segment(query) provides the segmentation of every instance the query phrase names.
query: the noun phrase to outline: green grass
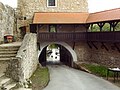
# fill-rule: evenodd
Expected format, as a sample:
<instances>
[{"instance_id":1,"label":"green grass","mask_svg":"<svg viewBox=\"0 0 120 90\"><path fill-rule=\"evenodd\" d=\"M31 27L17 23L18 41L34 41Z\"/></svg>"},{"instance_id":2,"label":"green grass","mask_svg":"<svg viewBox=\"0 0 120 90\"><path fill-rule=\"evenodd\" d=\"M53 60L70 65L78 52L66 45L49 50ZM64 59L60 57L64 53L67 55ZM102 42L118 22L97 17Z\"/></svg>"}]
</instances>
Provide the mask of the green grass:
<instances>
[{"instance_id":1,"label":"green grass","mask_svg":"<svg viewBox=\"0 0 120 90\"><path fill-rule=\"evenodd\" d=\"M49 73L48 68L44 67L46 68L42 68L38 67L37 69L30 79L31 79L32 83L32 90L40 90L46 86L48 84L49 80Z\"/></svg>"},{"instance_id":2,"label":"green grass","mask_svg":"<svg viewBox=\"0 0 120 90\"><path fill-rule=\"evenodd\" d=\"M94 74L102 77L106 77L107 71L107 67L99 65L89 64L85 64L81 65L83 66L90 71L92 71L90 72ZM111 72L110 71L109 76L113 76L113 73Z\"/></svg>"}]
</instances>

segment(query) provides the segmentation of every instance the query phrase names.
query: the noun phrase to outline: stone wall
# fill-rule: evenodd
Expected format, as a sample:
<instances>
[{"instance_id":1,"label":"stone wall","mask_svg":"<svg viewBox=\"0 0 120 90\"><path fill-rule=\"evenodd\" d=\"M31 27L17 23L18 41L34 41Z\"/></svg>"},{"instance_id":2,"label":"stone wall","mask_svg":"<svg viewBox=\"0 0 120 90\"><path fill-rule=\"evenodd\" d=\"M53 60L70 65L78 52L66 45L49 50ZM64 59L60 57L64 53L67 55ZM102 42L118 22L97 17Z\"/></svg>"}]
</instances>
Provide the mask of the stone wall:
<instances>
[{"instance_id":1,"label":"stone wall","mask_svg":"<svg viewBox=\"0 0 120 90\"><path fill-rule=\"evenodd\" d=\"M37 43L37 39L36 34L35 34L29 33L31 34L26 34L23 41L21 46L18 52L16 57L21 59L19 59L20 65L20 69L21 75L18 77L20 77L20 81L24 81L26 79L30 78L30 77L36 69L38 64L38 58Z\"/></svg>"},{"instance_id":2,"label":"stone wall","mask_svg":"<svg viewBox=\"0 0 120 90\"><path fill-rule=\"evenodd\" d=\"M10 62L9 63L7 68L6 69L5 74L6 76L11 78L16 81L19 81L21 75L23 74L21 69L20 66L21 68L20 63L21 59L19 58L11 58Z\"/></svg>"},{"instance_id":3,"label":"stone wall","mask_svg":"<svg viewBox=\"0 0 120 90\"><path fill-rule=\"evenodd\" d=\"M6 35L13 35L14 31L14 26L15 28L14 23L14 9L9 6L5 5L3 5L0 1L0 42L3 42L5 34Z\"/></svg>"},{"instance_id":4,"label":"stone wall","mask_svg":"<svg viewBox=\"0 0 120 90\"><path fill-rule=\"evenodd\" d=\"M26 19L31 19L33 16L35 11L36 12L88 12L88 4L87 0L57 0L57 7L47 7L47 0L18 0L18 9L21 15L22 15L26 17L28 18Z\"/></svg>"},{"instance_id":5,"label":"stone wall","mask_svg":"<svg viewBox=\"0 0 120 90\"><path fill-rule=\"evenodd\" d=\"M82 42L80 43L76 43L75 50L77 54L78 58L78 62L90 62L95 63L109 67L119 67L120 69L120 62L119 64L120 60L120 53L114 45L113 43L105 43L104 45L107 47L108 51L106 50L104 46L100 43L94 43L97 47L99 49L97 49L92 45L91 44L92 48L89 47L86 42ZM119 45L118 46L120 49Z\"/></svg>"},{"instance_id":6,"label":"stone wall","mask_svg":"<svg viewBox=\"0 0 120 90\"><path fill-rule=\"evenodd\" d=\"M32 23L33 15L34 17L34 12L88 12L88 4L87 0L57 0L57 6L55 7L47 7L47 0L18 0L18 4L16 16L18 17L17 22L17 31L18 39L22 39L20 38L22 37L20 32L21 32L19 28L25 26L27 27L26 32L30 32L29 28L29 24ZM26 20L23 19L27 18L26 19Z\"/></svg>"}]
</instances>

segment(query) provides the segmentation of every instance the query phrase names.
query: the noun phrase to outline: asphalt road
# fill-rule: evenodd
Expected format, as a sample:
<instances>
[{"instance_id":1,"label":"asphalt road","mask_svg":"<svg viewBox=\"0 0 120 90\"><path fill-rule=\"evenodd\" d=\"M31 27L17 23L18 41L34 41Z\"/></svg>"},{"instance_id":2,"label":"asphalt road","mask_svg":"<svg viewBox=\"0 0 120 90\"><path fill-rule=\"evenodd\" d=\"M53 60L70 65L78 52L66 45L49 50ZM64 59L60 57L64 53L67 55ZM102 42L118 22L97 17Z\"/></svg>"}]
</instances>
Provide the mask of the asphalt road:
<instances>
[{"instance_id":1,"label":"asphalt road","mask_svg":"<svg viewBox=\"0 0 120 90\"><path fill-rule=\"evenodd\" d=\"M91 74L86 73L82 71L77 70L72 68L66 67L68 66L62 66L55 65L51 66L47 66L49 67L50 75L50 81L47 87L42 90L120 90L120 88L105 80L101 78L95 76Z\"/></svg>"}]
</instances>

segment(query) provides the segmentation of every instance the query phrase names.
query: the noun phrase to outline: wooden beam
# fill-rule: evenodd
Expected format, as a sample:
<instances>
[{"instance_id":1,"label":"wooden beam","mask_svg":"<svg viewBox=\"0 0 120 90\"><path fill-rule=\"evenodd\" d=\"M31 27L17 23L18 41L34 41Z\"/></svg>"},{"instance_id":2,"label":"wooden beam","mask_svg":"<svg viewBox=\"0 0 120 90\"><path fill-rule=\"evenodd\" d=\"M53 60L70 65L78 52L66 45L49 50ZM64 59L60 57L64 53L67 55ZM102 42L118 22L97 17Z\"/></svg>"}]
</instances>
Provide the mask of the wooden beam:
<instances>
[{"instance_id":1,"label":"wooden beam","mask_svg":"<svg viewBox=\"0 0 120 90\"><path fill-rule=\"evenodd\" d=\"M102 42L102 45L108 52L109 50L106 45Z\"/></svg>"},{"instance_id":2,"label":"wooden beam","mask_svg":"<svg viewBox=\"0 0 120 90\"><path fill-rule=\"evenodd\" d=\"M92 50L92 47L88 41L87 43L90 49L91 48Z\"/></svg>"},{"instance_id":3,"label":"wooden beam","mask_svg":"<svg viewBox=\"0 0 120 90\"><path fill-rule=\"evenodd\" d=\"M118 21L112 21L114 22L109 22L110 26L110 31L112 31L112 27L114 32L115 30L115 28L118 23Z\"/></svg>"},{"instance_id":4,"label":"wooden beam","mask_svg":"<svg viewBox=\"0 0 120 90\"><path fill-rule=\"evenodd\" d=\"M75 28L79 26L80 25L75 24L74 26Z\"/></svg>"},{"instance_id":5,"label":"wooden beam","mask_svg":"<svg viewBox=\"0 0 120 90\"><path fill-rule=\"evenodd\" d=\"M40 50L40 43L37 43L38 50Z\"/></svg>"},{"instance_id":6,"label":"wooden beam","mask_svg":"<svg viewBox=\"0 0 120 90\"><path fill-rule=\"evenodd\" d=\"M102 31L102 29L105 24L103 21L102 23L98 23L99 28L100 26L100 31Z\"/></svg>"},{"instance_id":7,"label":"wooden beam","mask_svg":"<svg viewBox=\"0 0 120 90\"><path fill-rule=\"evenodd\" d=\"M92 32L93 26L93 24L90 25L90 29Z\"/></svg>"},{"instance_id":8,"label":"wooden beam","mask_svg":"<svg viewBox=\"0 0 120 90\"><path fill-rule=\"evenodd\" d=\"M39 31L39 25L36 26L37 28L36 32L38 33Z\"/></svg>"},{"instance_id":9,"label":"wooden beam","mask_svg":"<svg viewBox=\"0 0 120 90\"><path fill-rule=\"evenodd\" d=\"M114 45L117 49L119 52L120 54L120 49L118 45L116 44L118 43L114 43Z\"/></svg>"},{"instance_id":10,"label":"wooden beam","mask_svg":"<svg viewBox=\"0 0 120 90\"><path fill-rule=\"evenodd\" d=\"M112 31L112 27L111 23L109 23L110 25L110 31Z\"/></svg>"},{"instance_id":11,"label":"wooden beam","mask_svg":"<svg viewBox=\"0 0 120 90\"><path fill-rule=\"evenodd\" d=\"M90 25L91 24L86 24L84 25L86 29L86 32L88 32Z\"/></svg>"},{"instance_id":12,"label":"wooden beam","mask_svg":"<svg viewBox=\"0 0 120 90\"><path fill-rule=\"evenodd\" d=\"M74 27L74 32L75 32L77 27L79 26L77 25L73 25Z\"/></svg>"},{"instance_id":13,"label":"wooden beam","mask_svg":"<svg viewBox=\"0 0 120 90\"><path fill-rule=\"evenodd\" d=\"M92 42L91 43L98 51L98 47Z\"/></svg>"},{"instance_id":14,"label":"wooden beam","mask_svg":"<svg viewBox=\"0 0 120 90\"><path fill-rule=\"evenodd\" d=\"M62 25L58 24L57 25L56 27L58 28L61 28Z\"/></svg>"},{"instance_id":15,"label":"wooden beam","mask_svg":"<svg viewBox=\"0 0 120 90\"><path fill-rule=\"evenodd\" d=\"M114 32L115 30L115 28L118 23L119 22L114 22L113 29Z\"/></svg>"},{"instance_id":16,"label":"wooden beam","mask_svg":"<svg viewBox=\"0 0 120 90\"><path fill-rule=\"evenodd\" d=\"M73 51L75 49L75 45L76 43L74 41L73 46Z\"/></svg>"}]
</instances>

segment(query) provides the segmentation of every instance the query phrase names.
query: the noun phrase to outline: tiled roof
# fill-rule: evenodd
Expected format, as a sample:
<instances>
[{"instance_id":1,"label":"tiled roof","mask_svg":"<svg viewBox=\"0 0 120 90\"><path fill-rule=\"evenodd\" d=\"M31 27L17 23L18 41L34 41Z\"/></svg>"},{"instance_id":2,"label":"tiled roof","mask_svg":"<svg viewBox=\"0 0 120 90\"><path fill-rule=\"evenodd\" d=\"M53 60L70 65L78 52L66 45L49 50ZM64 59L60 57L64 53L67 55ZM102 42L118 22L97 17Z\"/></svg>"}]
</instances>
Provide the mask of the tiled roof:
<instances>
[{"instance_id":1,"label":"tiled roof","mask_svg":"<svg viewBox=\"0 0 120 90\"><path fill-rule=\"evenodd\" d=\"M120 20L120 8L115 8L117 9L113 9L99 12L94 13L90 13L88 19L87 18L87 23L97 22L108 21L116 20Z\"/></svg>"},{"instance_id":2,"label":"tiled roof","mask_svg":"<svg viewBox=\"0 0 120 90\"><path fill-rule=\"evenodd\" d=\"M33 23L34 24L78 24L91 23L100 22L107 21L120 20L120 8L116 8L116 9L109 10L93 13L82 12L80 13L76 13L70 12L72 13L68 12L65 13L61 12L37 12L34 14Z\"/></svg>"},{"instance_id":3,"label":"tiled roof","mask_svg":"<svg viewBox=\"0 0 120 90\"><path fill-rule=\"evenodd\" d=\"M65 13L57 12L59 13L54 12L50 13L46 13L42 12L44 13L38 12L34 14L34 16L33 23L36 24L57 24L55 23L60 24L73 24L86 23L86 21L89 15L90 14L85 12L83 13Z\"/></svg>"}]
</instances>

